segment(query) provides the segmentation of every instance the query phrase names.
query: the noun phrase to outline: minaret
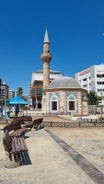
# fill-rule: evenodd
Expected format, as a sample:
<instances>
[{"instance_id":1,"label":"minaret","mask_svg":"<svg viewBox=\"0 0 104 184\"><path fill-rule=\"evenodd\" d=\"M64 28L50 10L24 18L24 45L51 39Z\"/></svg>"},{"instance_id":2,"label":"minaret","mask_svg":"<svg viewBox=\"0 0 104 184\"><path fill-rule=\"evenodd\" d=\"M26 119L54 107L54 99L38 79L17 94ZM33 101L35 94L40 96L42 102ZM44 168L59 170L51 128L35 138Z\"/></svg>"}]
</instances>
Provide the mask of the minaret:
<instances>
[{"instance_id":1,"label":"minaret","mask_svg":"<svg viewBox=\"0 0 104 184\"><path fill-rule=\"evenodd\" d=\"M50 45L48 33L47 28L46 30L43 44L43 53L41 55L41 59L43 62L43 91L48 87L50 78L50 62L52 58L52 56L50 52Z\"/></svg>"}]
</instances>

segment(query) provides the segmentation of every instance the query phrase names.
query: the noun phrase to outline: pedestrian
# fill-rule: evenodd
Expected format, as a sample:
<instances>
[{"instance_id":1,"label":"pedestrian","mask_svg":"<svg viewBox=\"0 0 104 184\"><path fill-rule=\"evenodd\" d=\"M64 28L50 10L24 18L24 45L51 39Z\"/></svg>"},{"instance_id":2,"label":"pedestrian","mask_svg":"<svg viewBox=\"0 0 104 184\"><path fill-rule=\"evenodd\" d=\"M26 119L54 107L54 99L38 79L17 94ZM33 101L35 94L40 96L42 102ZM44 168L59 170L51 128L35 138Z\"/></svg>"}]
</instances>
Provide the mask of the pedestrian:
<instances>
[{"instance_id":1,"label":"pedestrian","mask_svg":"<svg viewBox=\"0 0 104 184\"><path fill-rule=\"evenodd\" d=\"M2 109L0 107L0 117L2 117Z\"/></svg>"},{"instance_id":2,"label":"pedestrian","mask_svg":"<svg viewBox=\"0 0 104 184\"><path fill-rule=\"evenodd\" d=\"M19 109L19 105L16 105L15 113L16 117L18 117Z\"/></svg>"}]
</instances>

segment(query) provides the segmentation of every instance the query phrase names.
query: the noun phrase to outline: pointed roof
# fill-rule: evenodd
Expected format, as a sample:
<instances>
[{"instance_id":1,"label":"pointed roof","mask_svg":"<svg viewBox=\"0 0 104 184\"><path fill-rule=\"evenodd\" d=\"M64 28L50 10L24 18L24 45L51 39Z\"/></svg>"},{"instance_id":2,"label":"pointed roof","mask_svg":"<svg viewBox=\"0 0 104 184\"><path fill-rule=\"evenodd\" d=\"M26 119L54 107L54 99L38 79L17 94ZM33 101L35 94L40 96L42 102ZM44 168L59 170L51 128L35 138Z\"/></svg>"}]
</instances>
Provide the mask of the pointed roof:
<instances>
[{"instance_id":1,"label":"pointed roof","mask_svg":"<svg viewBox=\"0 0 104 184\"><path fill-rule=\"evenodd\" d=\"M44 38L44 43L50 43L49 40L48 31L46 27L45 37Z\"/></svg>"},{"instance_id":2,"label":"pointed roof","mask_svg":"<svg viewBox=\"0 0 104 184\"><path fill-rule=\"evenodd\" d=\"M7 101L7 105L18 105L16 104L23 105L27 105L28 103L28 102L24 100L20 97L19 96L15 96L15 97Z\"/></svg>"}]
</instances>

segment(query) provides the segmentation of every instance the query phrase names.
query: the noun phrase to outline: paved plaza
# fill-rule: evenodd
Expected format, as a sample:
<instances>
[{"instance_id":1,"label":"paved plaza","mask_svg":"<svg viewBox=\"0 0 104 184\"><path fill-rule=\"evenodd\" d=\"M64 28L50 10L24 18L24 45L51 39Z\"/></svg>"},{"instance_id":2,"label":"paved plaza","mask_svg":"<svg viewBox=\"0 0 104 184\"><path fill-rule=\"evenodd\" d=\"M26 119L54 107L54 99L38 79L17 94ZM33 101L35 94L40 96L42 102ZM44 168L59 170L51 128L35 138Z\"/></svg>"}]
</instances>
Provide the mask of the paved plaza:
<instances>
[{"instance_id":1,"label":"paved plaza","mask_svg":"<svg viewBox=\"0 0 104 184\"><path fill-rule=\"evenodd\" d=\"M20 184L77 184L104 184L104 128L67 128L59 127L61 128L55 127L51 128L47 127L38 131L32 130L26 134L26 142L29 150L29 154L32 164L32 165L23 166L15 167L8 168L8 162L3 148L2 141L3 132L1 126L0 135L0 145L1 149L0 154L0 183L3 184L13 184L11 183Z\"/></svg>"}]
</instances>

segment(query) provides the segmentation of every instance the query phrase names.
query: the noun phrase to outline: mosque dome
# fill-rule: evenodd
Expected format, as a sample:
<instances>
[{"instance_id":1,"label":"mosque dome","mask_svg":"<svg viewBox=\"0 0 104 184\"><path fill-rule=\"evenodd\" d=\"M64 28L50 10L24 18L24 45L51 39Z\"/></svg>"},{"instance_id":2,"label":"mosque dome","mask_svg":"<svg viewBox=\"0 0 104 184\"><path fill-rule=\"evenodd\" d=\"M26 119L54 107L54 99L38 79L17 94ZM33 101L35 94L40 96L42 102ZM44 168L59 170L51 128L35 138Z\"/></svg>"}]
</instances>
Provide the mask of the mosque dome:
<instances>
[{"instance_id":1,"label":"mosque dome","mask_svg":"<svg viewBox=\"0 0 104 184\"><path fill-rule=\"evenodd\" d=\"M53 80L49 85L47 89L60 89L65 88L66 89L71 88L75 89L73 88L81 88L81 86L76 79L72 78L73 77L62 76L60 77L59 77Z\"/></svg>"}]
</instances>

